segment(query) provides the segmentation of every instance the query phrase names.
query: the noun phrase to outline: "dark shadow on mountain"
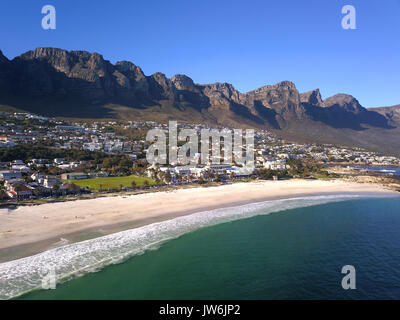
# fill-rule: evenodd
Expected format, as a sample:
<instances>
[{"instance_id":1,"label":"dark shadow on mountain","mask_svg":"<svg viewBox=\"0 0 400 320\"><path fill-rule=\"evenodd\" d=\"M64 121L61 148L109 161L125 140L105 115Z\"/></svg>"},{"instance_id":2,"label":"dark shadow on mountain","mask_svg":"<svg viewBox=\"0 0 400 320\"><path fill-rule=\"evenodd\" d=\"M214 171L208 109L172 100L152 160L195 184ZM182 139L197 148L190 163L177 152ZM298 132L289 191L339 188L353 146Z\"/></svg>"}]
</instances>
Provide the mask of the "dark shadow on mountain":
<instances>
[{"instance_id":1,"label":"dark shadow on mountain","mask_svg":"<svg viewBox=\"0 0 400 320\"><path fill-rule=\"evenodd\" d=\"M258 124L265 124L264 120L258 117L251 113L249 109L247 107L240 104L234 102L230 102L229 109L236 114L240 116L250 120Z\"/></svg>"},{"instance_id":2,"label":"dark shadow on mountain","mask_svg":"<svg viewBox=\"0 0 400 320\"><path fill-rule=\"evenodd\" d=\"M47 96L43 97L33 96L26 96L5 95L0 93L0 104L2 105L14 107L20 110L34 113L46 116L55 117L93 118L111 118L116 115L109 109L101 105L92 105L85 102L80 99L75 99L71 97L59 96Z\"/></svg>"},{"instance_id":3,"label":"dark shadow on mountain","mask_svg":"<svg viewBox=\"0 0 400 320\"><path fill-rule=\"evenodd\" d=\"M177 95L176 93L177 100L181 103L187 104L194 109L198 111L200 111L209 107L210 107L210 102L208 98L200 93L186 90L177 90Z\"/></svg>"},{"instance_id":4,"label":"dark shadow on mountain","mask_svg":"<svg viewBox=\"0 0 400 320\"><path fill-rule=\"evenodd\" d=\"M111 104L116 104L137 109L145 109L151 106L161 106L158 101L154 100L142 93L120 87L108 87L104 84L105 79L101 78L99 82L95 83L78 78L68 77L64 73L57 70L45 61L35 60L29 62L22 59L16 59L8 67L7 74L13 76L8 76L6 84L2 85L0 89L0 103L6 105L10 105L22 110L34 112L50 116L86 117L99 118L112 117L115 113L102 105ZM156 83L153 83L152 88L157 97L164 98L161 93Z\"/></svg>"},{"instance_id":5,"label":"dark shadow on mountain","mask_svg":"<svg viewBox=\"0 0 400 320\"><path fill-rule=\"evenodd\" d=\"M281 128L276 118L278 113L274 110L270 108L265 107L259 100L254 100L254 107L256 111L261 117L263 119L267 121L273 128L277 129L281 129Z\"/></svg>"},{"instance_id":6,"label":"dark shadow on mountain","mask_svg":"<svg viewBox=\"0 0 400 320\"><path fill-rule=\"evenodd\" d=\"M392 129L396 128L390 125L387 118L380 114L374 111L368 111L367 109L356 112L347 111L338 105L333 105L329 107L322 107L316 106L306 103L302 103L307 115L309 115L312 120L321 122L334 128L341 129L345 128L359 131L368 130L363 125L386 129Z\"/></svg>"},{"instance_id":7,"label":"dark shadow on mountain","mask_svg":"<svg viewBox=\"0 0 400 320\"><path fill-rule=\"evenodd\" d=\"M367 110L369 111L363 112L360 116L362 124L363 123L368 124L375 127L386 129L395 129L396 127L389 124L390 119L387 118L383 115L375 111L371 111Z\"/></svg>"}]
</instances>

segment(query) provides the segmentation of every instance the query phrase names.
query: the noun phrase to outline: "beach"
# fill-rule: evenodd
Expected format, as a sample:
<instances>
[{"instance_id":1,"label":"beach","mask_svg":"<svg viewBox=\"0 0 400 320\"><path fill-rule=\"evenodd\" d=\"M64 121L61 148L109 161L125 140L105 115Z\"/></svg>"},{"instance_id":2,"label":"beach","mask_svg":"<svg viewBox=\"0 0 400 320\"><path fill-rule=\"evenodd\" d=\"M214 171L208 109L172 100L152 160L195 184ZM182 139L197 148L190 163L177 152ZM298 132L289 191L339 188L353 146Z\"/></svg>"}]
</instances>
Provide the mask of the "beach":
<instances>
[{"instance_id":1,"label":"beach","mask_svg":"<svg viewBox=\"0 0 400 320\"><path fill-rule=\"evenodd\" d=\"M186 189L179 189L168 192L158 192L127 196L119 196L21 207L14 209L0 209L0 262L6 261L35 254L46 250L72 242L76 242L146 225L197 212L226 207L262 201L290 198L313 195L364 193L377 194L399 194L378 184L358 183L339 180L329 181L292 179L294 180L238 183L213 187L202 187Z\"/></svg>"}]
</instances>

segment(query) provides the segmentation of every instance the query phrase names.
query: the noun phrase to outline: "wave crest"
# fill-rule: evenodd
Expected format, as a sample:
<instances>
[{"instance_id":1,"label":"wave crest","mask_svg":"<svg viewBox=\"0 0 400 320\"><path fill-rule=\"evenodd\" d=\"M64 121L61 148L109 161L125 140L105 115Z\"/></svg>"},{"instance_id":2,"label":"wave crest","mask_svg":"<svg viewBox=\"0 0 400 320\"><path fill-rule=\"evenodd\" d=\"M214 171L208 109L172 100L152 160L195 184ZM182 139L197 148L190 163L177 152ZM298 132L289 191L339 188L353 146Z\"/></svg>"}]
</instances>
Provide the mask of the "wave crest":
<instances>
[{"instance_id":1,"label":"wave crest","mask_svg":"<svg viewBox=\"0 0 400 320\"><path fill-rule=\"evenodd\" d=\"M68 280L69 278L98 270L107 265L119 263L135 255L141 254L147 250L156 248L162 243L197 229L222 223L296 208L341 201L349 200L366 196L358 195L335 195L333 196L324 196L304 197L267 201L226 208L200 212L120 232L101 237L67 245L49 250L36 255L0 264L0 299L9 299L41 287L43 278L51 271L55 271L57 282Z\"/></svg>"}]
</instances>

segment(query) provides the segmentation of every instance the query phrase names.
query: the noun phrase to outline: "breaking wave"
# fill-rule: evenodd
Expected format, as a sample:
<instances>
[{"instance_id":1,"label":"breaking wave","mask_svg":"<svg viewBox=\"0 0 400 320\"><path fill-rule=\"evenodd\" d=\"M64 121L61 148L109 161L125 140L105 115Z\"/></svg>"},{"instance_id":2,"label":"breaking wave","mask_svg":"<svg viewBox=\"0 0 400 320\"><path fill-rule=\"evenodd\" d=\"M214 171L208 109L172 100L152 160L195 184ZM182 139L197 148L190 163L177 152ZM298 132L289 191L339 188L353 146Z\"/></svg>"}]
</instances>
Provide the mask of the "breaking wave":
<instances>
[{"instance_id":1,"label":"breaking wave","mask_svg":"<svg viewBox=\"0 0 400 320\"><path fill-rule=\"evenodd\" d=\"M367 197L363 195L332 195L324 196L302 197L253 203L234 207L224 208L201 212L175 218L171 220L155 223L141 227L55 248L32 256L0 264L0 299L8 299L18 296L35 289L41 288L44 277L51 272L56 275L57 282L62 282L89 272L94 272L108 265L122 262L132 256L141 254L148 250L157 248L164 242L203 227L211 226L226 222L297 208Z\"/></svg>"}]
</instances>

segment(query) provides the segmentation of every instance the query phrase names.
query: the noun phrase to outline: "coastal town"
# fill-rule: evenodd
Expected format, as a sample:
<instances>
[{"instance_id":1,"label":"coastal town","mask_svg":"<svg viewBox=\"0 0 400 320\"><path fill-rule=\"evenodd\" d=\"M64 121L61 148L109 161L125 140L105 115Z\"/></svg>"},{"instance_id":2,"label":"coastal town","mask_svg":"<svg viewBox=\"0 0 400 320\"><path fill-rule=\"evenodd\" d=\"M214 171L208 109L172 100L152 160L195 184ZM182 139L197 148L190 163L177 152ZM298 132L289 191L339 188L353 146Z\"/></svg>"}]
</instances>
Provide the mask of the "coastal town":
<instances>
[{"instance_id":1,"label":"coastal town","mask_svg":"<svg viewBox=\"0 0 400 320\"><path fill-rule=\"evenodd\" d=\"M317 312L309 301L334 301L347 309L331 308L339 317L352 311L359 313L355 304L341 301L400 300L400 121L399 72L400 0L384 1L162 1L40 1L25 0L1 2L0 91L0 302L4 316L8 303L13 317L21 313L56 316L42 303L72 300L72 308L60 308L64 316L78 316L86 306L90 315L120 312L121 308L106 308L107 301L123 304L129 317L149 319L255 319L272 314L271 305L280 315L290 311L310 315ZM18 301L34 301L22 309L15 306ZM386 305L378 313L388 312Z\"/></svg>"},{"instance_id":2,"label":"coastal town","mask_svg":"<svg viewBox=\"0 0 400 320\"><path fill-rule=\"evenodd\" d=\"M157 128L168 131L168 124L151 121L121 121L113 120L69 121L35 115L30 113L8 112L0 112L0 198L2 202L30 199L66 197L76 195L154 188L167 185L223 183L253 179L274 180L301 177L306 178L335 177L325 169L336 164L345 167L357 165L372 166L400 166L400 158L354 147L319 144L296 143L283 140L271 131L265 130L256 130L254 137L254 168L251 172L241 170L241 166L236 164L217 164L213 163L190 165L182 165L178 163L163 165L150 164L145 160L150 143L146 138L146 134L150 129ZM203 129L220 129L201 124L180 123L178 129L193 129L198 133Z\"/></svg>"}]
</instances>

